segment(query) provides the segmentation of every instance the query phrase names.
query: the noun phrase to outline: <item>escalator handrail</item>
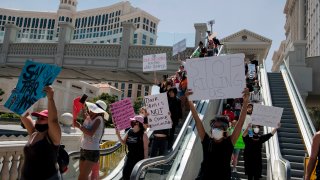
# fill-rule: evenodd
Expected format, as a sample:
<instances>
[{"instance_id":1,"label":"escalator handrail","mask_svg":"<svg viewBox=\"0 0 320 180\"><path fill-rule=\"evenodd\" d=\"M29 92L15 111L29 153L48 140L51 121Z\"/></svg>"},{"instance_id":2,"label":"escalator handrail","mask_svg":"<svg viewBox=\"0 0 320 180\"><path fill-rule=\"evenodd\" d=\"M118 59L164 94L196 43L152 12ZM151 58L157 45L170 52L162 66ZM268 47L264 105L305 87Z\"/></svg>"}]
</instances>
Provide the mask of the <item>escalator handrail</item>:
<instances>
[{"instance_id":1,"label":"escalator handrail","mask_svg":"<svg viewBox=\"0 0 320 180\"><path fill-rule=\"evenodd\" d=\"M285 64L281 66L281 72L284 79L285 80L289 95L289 97L292 97L292 103L296 104L296 106L293 106L301 132L307 151L310 156L312 146L312 142L313 136L316 132L313 124L309 115L307 111L303 100L294 80L289 68L288 67L286 62L283 63Z\"/></svg>"},{"instance_id":2,"label":"escalator handrail","mask_svg":"<svg viewBox=\"0 0 320 180\"><path fill-rule=\"evenodd\" d=\"M183 141L182 139L185 135L188 129L190 122L192 122L192 117L191 112L190 112L187 117L185 122L178 135L173 145L170 153L165 156L156 156L158 157L149 158L139 161L134 167L131 174L131 178L129 179L138 180L142 171L148 167L157 165L164 164L171 161L177 154L178 153L180 148L179 148ZM197 110L198 109L203 107L205 103L209 103L205 101L199 101L196 106Z\"/></svg>"},{"instance_id":3,"label":"escalator handrail","mask_svg":"<svg viewBox=\"0 0 320 180\"><path fill-rule=\"evenodd\" d=\"M279 169L275 170L278 166L276 164L272 164L275 163L277 159L285 168L286 172L286 177L281 177L285 179L290 179L291 177L291 166L289 161L283 158L281 153L279 144L278 135L276 132L273 136L273 138L266 142L266 147L270 154L271 161L272 165L271 166L272 172L279 172ZM272 106L273 105L271 95L270 89L267 72L266 68L263 64L263 66L260 66L260 75L261 81L259 82L263 83L262 87L260 88L263 90L263 94L264 100L263 98L264 105ZM266 127L263 129L267 132L265 133L269 133L273 132L271 127Z\"/></svg>"}]
</instances>

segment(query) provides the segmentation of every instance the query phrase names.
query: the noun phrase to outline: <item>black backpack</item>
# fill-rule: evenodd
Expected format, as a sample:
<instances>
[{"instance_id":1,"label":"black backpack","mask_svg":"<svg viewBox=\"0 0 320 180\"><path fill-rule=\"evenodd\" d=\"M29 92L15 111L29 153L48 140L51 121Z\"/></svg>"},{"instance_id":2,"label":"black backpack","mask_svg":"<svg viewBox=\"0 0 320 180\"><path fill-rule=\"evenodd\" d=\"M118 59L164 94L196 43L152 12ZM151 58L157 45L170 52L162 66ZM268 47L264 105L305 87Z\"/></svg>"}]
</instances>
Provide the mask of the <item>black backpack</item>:
<instances>
[{"instance_id":1,"label":"black backpack","mask_svg":"<svg viewBox=\"0 0 320 180\"><path fill-rule=\"evenodd\" d=\"M59 170L61 174L65 173L68 169L69 161L69 155L67 151L65 149L65 145L61 144L59 146L57 158L57 162L59 166ZM53 144L50 138L47 135L47 139L50 144Z\"/></svg>"}]
</instances>

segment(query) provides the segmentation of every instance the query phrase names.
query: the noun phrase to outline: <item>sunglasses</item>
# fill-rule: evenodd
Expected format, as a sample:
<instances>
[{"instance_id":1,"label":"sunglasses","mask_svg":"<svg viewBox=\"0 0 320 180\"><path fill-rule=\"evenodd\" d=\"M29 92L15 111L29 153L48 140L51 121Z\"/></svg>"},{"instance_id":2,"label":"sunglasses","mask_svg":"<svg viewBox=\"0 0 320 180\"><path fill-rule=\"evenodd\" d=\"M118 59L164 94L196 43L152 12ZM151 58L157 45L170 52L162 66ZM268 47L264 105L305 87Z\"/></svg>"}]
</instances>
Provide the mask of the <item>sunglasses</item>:
<instances>
[{"instance_id":1,"label":"sunglasses","mask_svg":"<svg viewBox=\"0 0 320 180\"><path fill-rule=\"evenodd\" d=\"M39 116L41 117L37 117L37 120L47 120L47 117L45 117Z\"/></svg>"},{"instance_id":2,"label":"sunglasses","mask_svg":"<svg viewBox=\"0 0 320 180\"><path fill-rule=\"evenodd\" d=\"M139 122L137 121L131 121L131 126L134 127L134 126L139 124Z\"/></svg>"}]
</instances>

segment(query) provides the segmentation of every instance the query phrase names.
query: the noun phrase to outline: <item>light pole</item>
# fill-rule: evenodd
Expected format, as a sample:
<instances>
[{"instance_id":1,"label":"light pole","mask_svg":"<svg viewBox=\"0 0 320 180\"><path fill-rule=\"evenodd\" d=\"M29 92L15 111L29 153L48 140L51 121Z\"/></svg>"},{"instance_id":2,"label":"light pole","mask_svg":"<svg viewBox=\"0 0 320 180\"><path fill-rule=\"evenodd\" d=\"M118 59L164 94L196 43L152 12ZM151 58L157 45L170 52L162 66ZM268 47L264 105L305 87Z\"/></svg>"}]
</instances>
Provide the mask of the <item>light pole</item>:
<instances>
[{"instance_id":1,"label":"light pole","mask_svg":"<svg viewBox=\"0 0 320 180\"><path fill-rule=\"evenodd\" d=\"M215 20L214 19L209 21L208 20L208 25L212 26L211 27L211 33L213 33L212 30L213 24L215 24Z\"/></svg>"}]
</instances>

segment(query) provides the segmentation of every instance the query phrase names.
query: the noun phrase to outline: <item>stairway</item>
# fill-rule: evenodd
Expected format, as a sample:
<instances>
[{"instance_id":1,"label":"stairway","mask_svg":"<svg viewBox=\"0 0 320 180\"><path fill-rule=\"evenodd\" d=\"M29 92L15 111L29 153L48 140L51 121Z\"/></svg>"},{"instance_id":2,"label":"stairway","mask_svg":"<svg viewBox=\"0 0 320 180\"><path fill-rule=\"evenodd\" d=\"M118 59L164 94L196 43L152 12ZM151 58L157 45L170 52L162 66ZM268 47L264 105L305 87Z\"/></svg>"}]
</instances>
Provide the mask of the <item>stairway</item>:
<instances>
[{"instance_id":1,"label":"stairway","mask_svg":"<svg viewBox=\"0 0 320 180\"><path fill-rule=\"evenodd\" d=\"M281 151L282 157L290 162L291 168L291 179L296 180L303 179L304 169L304 157L306 152L305 147L294 112L292 106L285 84L282 77L281 73L268 73L268 77L271 95L273 106L278 107L284 108L283 114L281 120L281 127L278 131L279 146Z\"/></svg>"}]
</instances>

